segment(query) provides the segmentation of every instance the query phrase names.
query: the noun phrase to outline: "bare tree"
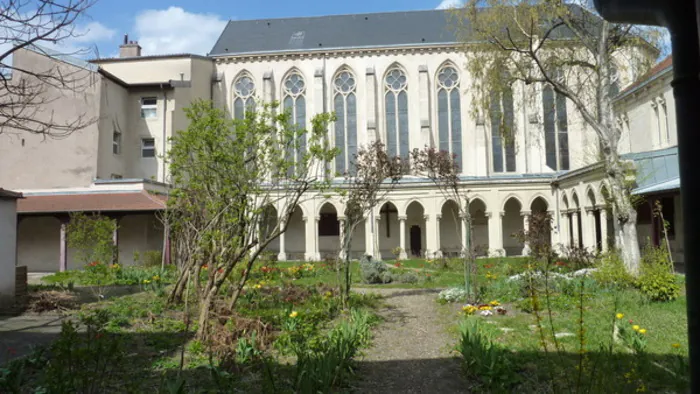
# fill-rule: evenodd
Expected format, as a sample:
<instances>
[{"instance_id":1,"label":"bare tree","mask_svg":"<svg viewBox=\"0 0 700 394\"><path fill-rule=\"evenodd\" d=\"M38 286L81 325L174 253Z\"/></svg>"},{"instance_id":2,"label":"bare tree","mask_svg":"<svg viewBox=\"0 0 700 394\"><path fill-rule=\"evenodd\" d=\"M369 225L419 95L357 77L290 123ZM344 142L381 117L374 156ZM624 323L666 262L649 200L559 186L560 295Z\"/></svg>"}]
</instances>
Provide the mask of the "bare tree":
<instances>
[{"instance_id":1,"label":"bare tree","mask_svg":"<svg viewBox=\"0 0 700 394\"><path fill-rule=\"evenodd\" d=\"M346 306L351 286L350 267L350 262L354 230L365 220L373 220L372 212L401 179L406 169L406 163L399 157L390 157L381 141L376 141L359 150L354 160L353 167L345 176L345 181L339 193L344 196L346 208L341 245L337 268L342 305ZM376 243L372 250L378 249Z\"/></svg>"},{"instance_id":2,"label":"bare tree","mask_svg":"<svg viewBox=\"0 0 700 394\"><path fill-rule=\"evenodd\" d=\"M233 293L229 306L233 308L250 275L254 263L269 244L287 229L291 217L303 196L325 191L331 184L323 169L336 155L336 149L329 149L326 137L328 124L333 120L330 114L316 115L312 120L313 129L308 132L291 124L289 113L274 115L270 104L258 110L248 109L244 120L232 120L209 102L198 101L185 111L190 122L187 129L173 137L171 149L167 156L170 163L173 187L169 198L166 223L173 235L173 242L180 274L170 297L171 302L179 302L190 278L194 281L199 299L199 323L197 337L204 338L207 334L210 311L227 279L231 279ZM203 267L207 267L207 279L203 289L198 283ZM276 210L279 217L273 226L267 227L270 213Z\"/></svg>"},{"instance_id":3,"label":"bare tree","mask_svg":"<svg viewBox=\"0 0 700 394\"><path fill-rule=\"evenodd\" d=\"M7 132L25 132L52 137L63 137L75 131L94 123L95 119L86 115L80 115L68 118L59 115L47 108L48 104L60 99L58 92L82 93L93 84L89 77L90 71L85 68L58 61L42 63L38 65L31 62L19 63L14 58L29 49L48 56L59 54L43 47L53 47L78 36L83 33L77 31L76 24L93 4L95 0L0 0L0 134ZM87 54L87 50L77 50L61 55L81 56Z\"/></svg>"},{"instance_id":4,"label":"bare tree","mask_svg":"<svg viewBox=\"0 0 700 394\"><path fill-rule=\"evenodd\" d=\"M475 251L472 245L473 237L472 233L473 227L470 212L469 190L464 187L459 178L460 169L455 156L446 151L439 151L435 148L427 147L422 150L415 149L411 152L413 167L417 172L428 177L439 189L446 198L454 201L457 205L461 226L466 231L461 236L459 242L463 264L465 287L470 301L474 301L478 298L477 287L471 275L476 272L475 261ZM455 233L459 233L460 229L455 229Z\"/></svg>"},{"instance_id":5,"label":"bare tree","mask_svg":"<svg viewBox=\"0 0 700 394\"><path fill-rule=\"evenodd\" d=\"M548 94L556 105L569 105L574 108L588 128L593 130L597 137L614 208L616 243L630 272L638 272L640 256L636 230L636 211L631 201L632 175L631 166L621 160L618 150L621 132L614 120L613 101L618 94L620 83L642 75L659 53L655 45L663 35L659 30L634 26L609 23L596 15L587 5L589 1L538 0L517 1L501 0L471 0L465 7L454 11L455 27L466 43L468 68L475 81L472 89L475 112L493 114L494 108L503 112L513 111L513 99L507 106L505 97L513 97L513 92L521 92L523 99L521 105L539 105L532 102L539 89ZM501 118L501 132L507 138L511 138L516 131ZM569 169L560 162L551 164L555 170ZM545 108L545 117L555 110ZM491 121L500 121L491 116Z\"/></svg>"}]
</instances>

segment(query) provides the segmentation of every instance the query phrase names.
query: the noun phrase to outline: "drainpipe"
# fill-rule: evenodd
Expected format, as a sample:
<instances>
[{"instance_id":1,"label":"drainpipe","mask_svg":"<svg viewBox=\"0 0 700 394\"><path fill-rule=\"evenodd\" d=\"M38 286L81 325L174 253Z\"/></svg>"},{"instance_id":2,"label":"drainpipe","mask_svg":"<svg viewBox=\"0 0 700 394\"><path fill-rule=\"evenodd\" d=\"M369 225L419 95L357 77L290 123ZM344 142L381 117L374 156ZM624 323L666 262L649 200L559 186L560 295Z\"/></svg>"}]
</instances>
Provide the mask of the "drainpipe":
<instances>
[{"instance_id":1,"label":"drainpipe","mask_svg":"<svg viewBox=\"0 0 700 394\"><path fill-rule=\"evenodd\" d=\"M668 27L671 33L674 78L671 84L673 88L676 111L680 174L682 182L681 195L684 218L683 228L685 236L684 240L688 326L690 378L690 389L692 393L700 393L700 265L696 263L700 258L700 214L700 207L693 203L700 200L700 171L697 171L693 158L698 152L697 132L696 127L700 122L700 111L697 111L696 99L700 96L700 42L698 36L698 10L700 10L700 0L690 1L659 2L655 0L594 0L596 9L607 19L613 22L632 23Z\"/></svg>"}]
</instances>

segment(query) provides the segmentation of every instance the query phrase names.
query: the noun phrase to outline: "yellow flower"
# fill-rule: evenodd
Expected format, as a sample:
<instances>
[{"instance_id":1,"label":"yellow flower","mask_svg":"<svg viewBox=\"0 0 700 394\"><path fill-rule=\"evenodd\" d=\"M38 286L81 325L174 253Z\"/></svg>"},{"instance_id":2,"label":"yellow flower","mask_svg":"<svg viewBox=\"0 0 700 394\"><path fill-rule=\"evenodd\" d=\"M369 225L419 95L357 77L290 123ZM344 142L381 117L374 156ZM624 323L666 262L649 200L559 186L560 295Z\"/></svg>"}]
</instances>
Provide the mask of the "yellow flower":
<instances>
[{"instance_id":1,"label":"yellow flower","mask_svg":"<svg viewBox=\"0 0 700 394\"><path fill-rule=\"evenodd\" d=\"M325 297L330 297L332 296L332 292L330 291L328 291L324 293Z\"/></svg>"},{"instance_id":2,"label":"yellow flower","mask_svg":"<svg viewBox=\"0 0 700 394\"><path fill-rule=\"evenodd\" d=\"M617 313L616 316L617 319L622 319L624 316L624 314L622 313Z\"/></svg>"},{"instance_id":3,"label":"yellow flower","mask_svg":"<svg viewBox=\"0 0 700 394\"><path fill-rule=\"evenodd\" d=\"M489 304L492 306L499 306L501 305L500 302L499 302L495 300L493 302L492 300Z\"/></svg>"},{"instance_id":4,"label":"yellow flower","mask_svg":"<svg viewBox=\"0 0 700 394\"><path fill-rule=\"evenodd\" d=\"M641 334L646 334L647 330L645 329L639 329L638 333L639 332Z\"/></svg>"},{"instance_id":5,"label":"yellow flower","mask_svg":"<svg viewBox=\"0 0 700 394\"><path fill-rule=\"evenodd\" d=\"M144 285L145 284L147 284L151 283L151 281L147 279L143 280Z\"/></svg>"},{"instance_id":6,"label":"yellow flower","mask_svg":"<svg viewBox=\"0 0 700 394\"><path fill-rule=\"evenodd\" d=\"M462 310L465 314L470 315L479 309L477 307L470 304L469 304L462 306Z\"/></svg>"},{"instance_id":7,"label":"yellow flower","mask_svg":"<svg viewBox=\"0 0 700 394\"><path fill-rule=\"evenodd\" d=\"M298 312L296 311L292 311L289 315L290 318L296 318L298 316Z\"/></svg>"},{"instance_id":8,"label":"yellow flower","mask_svg":"<svg viewBox=\"0 0 700 394\"><path fill-rule=\"evenodd\" d=\"M484 311L485 310L492 310L492 307L491 306L483 305L485 306L481 306L477 309Z\"/></svg>"},{"instance_id":9,"label":"yellow flower","mask_svg":"<svg viewBox=\"0 0 700 394\"><path fill-rule=\"evenodd\" d=\"M262 286L261 284L257 284L253 287L256 289L260 289Z\"/></svg>"},{"instance_id":10,"label":"yellow flower","mask_svg":"<svg viewBox=\"0 0 700 394\"><path fill-rule=\"evenodd\" d=\"M117 263L110 265L110 268L113 269L119 269L120 267L121 266Z\"/></svg>"},{"instance_id":11,"label":"yellow flower","mask_svg":"<svg viewBox=\"0 0 700 394\"><path fill-rule=\"evenodd\" d=\"M640 326L638 325L633 325L632 329L635 331L639 331L640 330Z\"/></svg>"},{"instance_id":12,"label":"yellow flower","mask_svg":"<svg viewBox=\"0 0 700 394\"><path fill-rule=\"evenodd\" d=\"M159 281L160 280L160 276L158 275L154 275L152 279L155 281Z\"/></svg>"},{"instance_id":13,"label":"yellow flower","mask_svg":"<svg viewBox=\"0 0 700 394\"><path fill-rule=\"evenodd\" d=\"M676 349L681 347L682 346L678 343L674 343L671 345L673 348L677 348Z\"/></svg>"}]
</instances>

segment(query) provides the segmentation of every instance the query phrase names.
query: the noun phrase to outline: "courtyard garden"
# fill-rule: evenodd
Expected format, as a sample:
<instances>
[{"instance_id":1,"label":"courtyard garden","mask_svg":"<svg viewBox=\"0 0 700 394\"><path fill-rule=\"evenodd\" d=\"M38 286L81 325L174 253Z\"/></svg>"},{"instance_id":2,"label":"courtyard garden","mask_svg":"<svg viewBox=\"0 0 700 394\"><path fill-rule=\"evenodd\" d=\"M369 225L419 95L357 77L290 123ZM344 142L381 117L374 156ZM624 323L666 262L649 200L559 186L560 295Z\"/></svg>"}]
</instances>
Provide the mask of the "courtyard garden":
<instances>
[{"instance_id":1,"label":"courtyard garden","mask_svg":"<svg viewBox=\"0 0 700 394\"><path fill-rule=\"evenodd\" d=\"M474 392L682 392L687 386L687 340L683 278L675 275L668 289L649 291L621 270L614 253L586 260L560 258L546 268L529 258L500 258L478 259L473 280L479 296L473 303L466 299L461 259L448 259L372 262L367 260L351 263L353 290L347 309L341 307L337 287L337 272L333 262L278 262L264 257L254 265L234 313L228 308L226 296L216 301L211 316L212 334L205 340L197 340L195 291L191 291L182 303L168 303L168 295L176 279L172 268L88 264L84 269L58 273L44 278L35 295L44 292L71 294L83 288L96 297L64 309L63 331L54 343L2 367L1 392L141 392L305 392L362 391L364 382L375 368L404 368L402 358L379 367L366 361L375 355L411 351L416 336L436 350L446 365L462 366L451 371L452 387ZM442 333L437 344L427 335L401 331L410 321L393 322L389 312L398 304L407 315L420 310L418 331L432 325ZM98 293L114 286L131 287L133 294L102 299ZM396 337L391 349L382 349L385 336ZM209 268L205 266L200 273L200 285L206 283ZM372 279L379 263L381 281ZM240 272L231 277L232 284L244 273ZM426 371L415 371L417 376L429 376ZM227 285L222 294L230 294L232 286ZM440 368L428 363L419 368Z\"/></svg>"}]
</instances>

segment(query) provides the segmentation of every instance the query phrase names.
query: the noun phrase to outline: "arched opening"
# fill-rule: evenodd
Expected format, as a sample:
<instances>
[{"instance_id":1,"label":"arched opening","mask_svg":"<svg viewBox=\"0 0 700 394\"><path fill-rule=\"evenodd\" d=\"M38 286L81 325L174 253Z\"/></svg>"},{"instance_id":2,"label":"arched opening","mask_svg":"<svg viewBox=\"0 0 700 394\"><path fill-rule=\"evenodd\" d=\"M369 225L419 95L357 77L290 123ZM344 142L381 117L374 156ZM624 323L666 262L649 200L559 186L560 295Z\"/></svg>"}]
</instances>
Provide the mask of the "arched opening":
<instances>
[{"instance_id":1,"label":"arched opening","mask_svg":"<svg viewBox=\"0 0 700 394\"><path fill-rule=\"evenodd\" d=\"M406 244L406 252L408 256L419 257L424 256L426 243L425 219L425 215L423 206L415 200L406 208L406 224L408 231L409 238Z\"/></svg>"},{"instance_id":2,"label":"arched opening","mask_svg":"<svg viewBox=\"0 0 700 394\"><path fill-rule=\"evenodd\" d=\"M548 204L545 199L541 197L537 197L531 202L530 209L531 213L529 227L529 231L537 231L539 242L543 245L551 245L551 231L553 218L549 217L548 210Z\"/></svg>"},{"instance_id":3,"label":"arched opening","mask_svg":"<svg viewBox=\"0 0 700 394\"><path fill-rule=\"evenodd\" d=\"M441 218L439 224L439 230L440 250L445 257L456 257L460 256L464 246L464 239L462 233L462 221L460 217L460 209L456 202L452 200L448 200L443 205L441 211Z\"/></svg>"},{"instance_id":4,"label":"arched opening","mask_svg":"<svg viewBox=\"0 0 700 394\"><path fill-rule=\"evenodd\" d=\"M591 214L587 214L586 223L590 228L589 234L593 238L590 240L594 243L595 251L602 251L602 245L601 218L600 211L596 203L596 198L594 193L592 189L589 189L587 193L588 204L589 204L591 210Z\"/></svg>"},{"instance_id":5,"label":"arched opening","mask_svg":"<svg viewBox=\"0 0 700 394\"><path fill-rule=\"evenodd\" d=\"M523 218L521 215L521 203L514 197L508 200L504 205L503 228L503 244L506 256L517 256L522 255L524 246L523 242L516 236L524 230L523 222Z\"/></svg>"},{"instance_id":6,"label":"arched opening","mask_svg":"<svg viewBox=\"0 0 700 394\"><path fill-rule=\"evenodd\" d=\"M578 197L576 193L572 193L572 208L573 212L571 228L572 238L572 246L582 248L583 246L582 217L580 205Z\"/></svg>"},{"instance_id":7,"label":"arched opening","mask_svg":"<svg viewBox=\"0 0 700 394\"><path fill-rule=\"evenodd\" d=\"M604 201L605 216L605 220L606 226L605 226L604 236L606 237L608 249L615 247L614 224L614 217L612 213L612 199L610 193L604 184L601 188L600 193Z\"/></svg>"},{"instance_id":8,"label":"arched opening","mask_svg":"<svg viewBox=\"0 0 700 394\"><path fill-rule=\"evenodd\" d=\"M476 199L471 201L469 207L472 225L472 248L476 256L484 256L488 255L489 239L488 217L486 215L486 205L481 199Z\"/></svg>"},{"instance_id":9,"label":"arched opening","mask_svg":"<svg viewBox=\"0 0 700 394\"><path fill-rule=\"evenodd\" d=\"M340 247L340 224L338 220L338 215L337 210L333 204L328 202L321 206L319 214L318 234L317 234L319 245L319 252L322 259L337 257Z\"/></svg>"},{"instance_id":10,"label":"arched opening","mask_svg":"<svg viewBox=\"0 0 700 394\"><path fill-rule=\"evenodd\" d=\"M306 248L306 241L305 220L303 212L301 208L297 206L291 215L285 236L285 249L287 260L298 261L305 260Z\"/></svg>"},{"instance_id":11,"label":"arched opening","mask_svg":"<svg viewBox=\"0 0 700 394\"><path fill-rule=\"evenodd\" d=\"M376 234L378 242L379 252L379 258L389 259L393 258L393 251L400 246L399 222L398 217L398 210L394 204L390 202L386 202L381 207L379 211L378 224Z\"/></svg>"}]
</instances>

